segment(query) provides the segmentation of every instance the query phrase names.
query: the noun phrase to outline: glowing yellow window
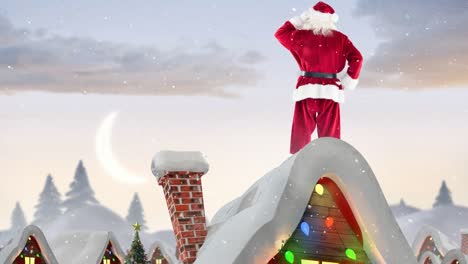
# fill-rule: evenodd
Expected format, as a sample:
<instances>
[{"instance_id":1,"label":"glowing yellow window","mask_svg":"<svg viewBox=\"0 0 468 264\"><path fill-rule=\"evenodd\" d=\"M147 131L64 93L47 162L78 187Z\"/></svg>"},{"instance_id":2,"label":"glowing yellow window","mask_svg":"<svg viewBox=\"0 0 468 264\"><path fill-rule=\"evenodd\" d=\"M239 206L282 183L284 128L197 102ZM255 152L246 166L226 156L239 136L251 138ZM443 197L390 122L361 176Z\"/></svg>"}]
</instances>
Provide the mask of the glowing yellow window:
<instances>
[{"instance_id":1,"label":"glowing yellow window","mask_svg":"<svg viewBox=\"0 0 468 264\"><path fill-rule=\"evenodd\" d=\"M111 260L109 259L104 259L103 264L111 264Z\"/></svg>"},{"instance_id":2,"label":"glowing yellow window","mask_svg":"<svg viewBox=\"0 0 468 264\"><path fill-rule=\"evenodd\" d=\"M301 260L301 264L320 264L319 261L313 260L303 260L305 259Z\"/></svg>"},{"instance_id":3,"label":"glowing yellow window","mask_svg":"<svg viewBox=\"0 0 468 264\"><path fill-rule=\"evenodd\" d=\"M25 257L25 264L35 264L35 258L33 257Z\"/></svg>"},{"instance_id":4,"label":"glowing yellow window","mask_svg":"<svg viewBox=\"0 0 468 264\"><path fill-rule=\"evenodd\" d=\"M162 259L156 259L156 260L155 264L162 264Z\"/></svg>"}]
</instances>

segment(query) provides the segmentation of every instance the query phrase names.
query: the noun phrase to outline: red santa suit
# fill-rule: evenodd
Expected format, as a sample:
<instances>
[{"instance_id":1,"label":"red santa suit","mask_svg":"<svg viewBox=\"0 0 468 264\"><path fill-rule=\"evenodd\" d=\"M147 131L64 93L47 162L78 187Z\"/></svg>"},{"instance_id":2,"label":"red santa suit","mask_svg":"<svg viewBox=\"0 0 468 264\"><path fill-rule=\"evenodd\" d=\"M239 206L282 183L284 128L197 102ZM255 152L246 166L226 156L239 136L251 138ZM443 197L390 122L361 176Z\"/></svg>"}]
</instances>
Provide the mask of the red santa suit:
<instances>
[{"instance_id":1,"label":"red santa suit","mask_svg":"<svg viewBox=\"0 0 468 264\"><path fill-rule=\"evenodd\" d=\"M304 12L301 16L295 17L284 23L277 31L275 35L279 42L291 52L305 76L299 76L293 95L295 106L291 135L290 153L294 154L309 142L312 133L317 126L318 137L331 137L340 138L340 103L344 103L344 90L351 90L356 87L363 60L362 55L346 35L336 30L335 23L339 20L333 8L323 2L319 2L312 8ZM336 75L344 69L346 62L348 62L348 67L345 74L339 79ZM327 74L325 78L319 74ZM313 74L312 78L309 73Z\"/></svg>"}]
</instances>

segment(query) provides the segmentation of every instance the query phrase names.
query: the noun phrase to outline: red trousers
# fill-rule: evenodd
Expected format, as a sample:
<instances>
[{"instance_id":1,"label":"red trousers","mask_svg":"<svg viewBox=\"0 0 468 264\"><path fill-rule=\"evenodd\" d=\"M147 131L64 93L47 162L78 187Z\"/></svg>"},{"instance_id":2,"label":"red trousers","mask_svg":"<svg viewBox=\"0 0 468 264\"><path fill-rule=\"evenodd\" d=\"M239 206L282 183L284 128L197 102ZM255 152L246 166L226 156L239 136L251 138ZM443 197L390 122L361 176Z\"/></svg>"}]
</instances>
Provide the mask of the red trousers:
<instances>
[{"instance_id":1,"label":"red trousers","mask_svg":"<svg viewBox=\"0 0 468 264\"><path fill-rule=\"evenodd\" d=\"M297 152L310 142L312 134L317 126L318 137L331 137L340 138L340 108L338 103L328 99L318 99L308 98L297 102L296 101L295 106L291 136L290 153L293 154Z\"/></svg>"}]
</instances>

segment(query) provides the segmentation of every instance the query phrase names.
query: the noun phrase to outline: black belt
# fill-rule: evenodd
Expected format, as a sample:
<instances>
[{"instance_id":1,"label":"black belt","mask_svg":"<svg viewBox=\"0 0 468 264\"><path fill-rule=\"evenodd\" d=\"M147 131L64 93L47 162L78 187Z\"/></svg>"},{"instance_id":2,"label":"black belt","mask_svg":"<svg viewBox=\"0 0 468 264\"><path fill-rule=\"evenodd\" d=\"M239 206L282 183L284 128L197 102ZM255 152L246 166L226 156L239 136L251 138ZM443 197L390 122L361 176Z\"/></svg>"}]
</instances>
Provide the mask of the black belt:
<instances>
[{"instance_id":1,"label":"black belt","mask_svg":"<svg viewBox=\"0 0 468 264\"><path fill-rule=\"evenodd\" d=\"M312 78L322 78L331 79L335 79L337 78L337 74L327 73L317 72L313 72L301 71L301 76Z\"/></svg>"}]
</instances>

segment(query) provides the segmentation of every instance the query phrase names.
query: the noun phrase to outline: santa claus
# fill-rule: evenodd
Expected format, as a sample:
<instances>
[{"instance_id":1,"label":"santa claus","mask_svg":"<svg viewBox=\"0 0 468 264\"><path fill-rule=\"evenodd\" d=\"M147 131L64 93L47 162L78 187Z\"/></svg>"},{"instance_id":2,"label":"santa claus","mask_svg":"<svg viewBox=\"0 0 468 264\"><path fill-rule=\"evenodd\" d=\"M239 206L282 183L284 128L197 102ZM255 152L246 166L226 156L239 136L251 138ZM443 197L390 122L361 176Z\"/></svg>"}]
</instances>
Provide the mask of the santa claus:
<instances>
[{"instance_id":1,"label":"santa claus","mask_svg":"<svg viewBox=\"0 0 468 264\"><path fill-rule=\"evenodd\" d=\"M296 153L309 142L313 132L317 126L318 137L331 137L340 138L340 103L344 103L344 90L354 90L357 84L363 60L362 55L346 35L338 31L335 24L338 20L338 16L332 7L322 1L317 4L297 17L292 18L279 28L275 34L280 43L291 52L298 64L301 71L293 96L295 107L291 134L290 153ZM342 77L337 76L345 67L347 61L348 67Z\"/></svg>"}]
</instances>

